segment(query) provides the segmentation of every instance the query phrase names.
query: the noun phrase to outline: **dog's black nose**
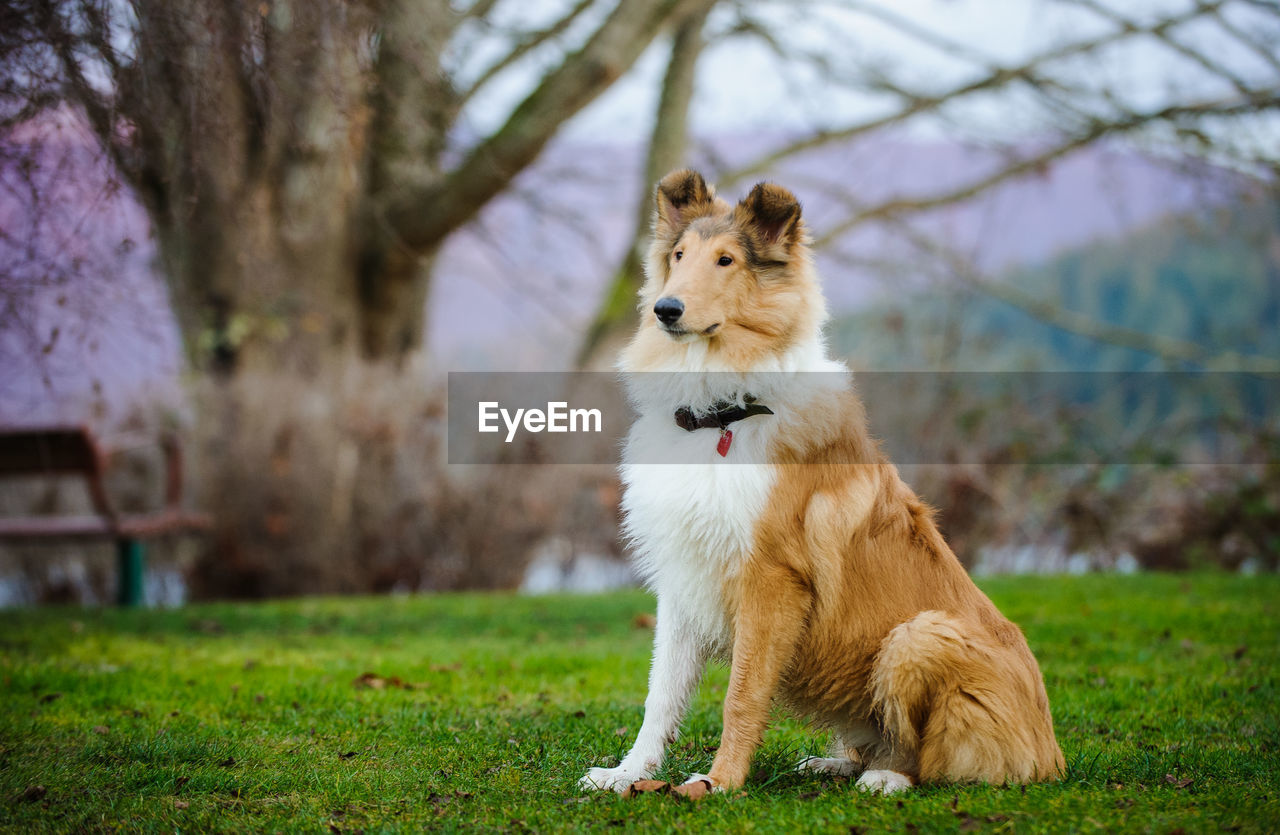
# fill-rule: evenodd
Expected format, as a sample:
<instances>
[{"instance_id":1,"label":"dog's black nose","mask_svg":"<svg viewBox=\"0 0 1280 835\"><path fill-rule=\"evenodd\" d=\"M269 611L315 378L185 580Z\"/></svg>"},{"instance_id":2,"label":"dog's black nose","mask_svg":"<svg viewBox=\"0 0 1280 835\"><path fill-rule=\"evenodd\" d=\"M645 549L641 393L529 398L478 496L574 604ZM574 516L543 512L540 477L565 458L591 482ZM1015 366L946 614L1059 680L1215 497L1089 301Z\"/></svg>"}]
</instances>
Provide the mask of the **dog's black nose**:
<instances>
[{"instance_id":1,"label":"dog's black nose","mask_svg":"<svg viewBox=\"0 0 1280 835\"><path fill-rule=\"evenodd\" d=\"M681 317L684 311L684 305L680 300L673 297L666 297L658 300L654 308L654 313L661 322L666 325L672 325Z\"/></svg>"}]
</instances>

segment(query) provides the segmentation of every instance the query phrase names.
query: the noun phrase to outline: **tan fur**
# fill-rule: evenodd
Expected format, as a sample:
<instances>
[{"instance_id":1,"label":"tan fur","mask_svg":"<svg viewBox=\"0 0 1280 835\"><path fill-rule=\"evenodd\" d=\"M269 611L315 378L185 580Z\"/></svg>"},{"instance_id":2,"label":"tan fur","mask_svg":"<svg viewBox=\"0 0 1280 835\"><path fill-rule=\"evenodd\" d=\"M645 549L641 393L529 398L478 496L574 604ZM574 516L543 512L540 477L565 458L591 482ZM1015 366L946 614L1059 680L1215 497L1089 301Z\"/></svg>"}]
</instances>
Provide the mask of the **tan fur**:
<instances>
[{"instance_id":1,"label":"tan fur","mask_svg":"<svg viewBox=\"0 0 1280 835\"><path fill-rule=\"evenodd\" d=\"M1057 779L1064 769L1040 672L1020 630L1003 616L970 579L936 528L932 512L902 480L868 435L864 408L851 391L797 413L779 410L780 431L771 458L780 472L767 509L755 531L754 550L742 572L726 582L724 598L734 630L731 677L724 705L724 733L709 776L719 788L743 784L775 696L838 735L837 752L868 768L898 771L916 780L1012 782ZM666 368L691 341L704 340L708 354L729 369L748 369L814 331L825 317L821 295L811 270L799 205L783 188L762 185L735 208L718 199L695 172L681 171L664 178L658 189L654 241L641 305L647 311L662 295L680 295L693 336L672 338L647 316L627 354L630 368ZM730 268L715 263L725 253L734 260Z\"/></svg>"},{"instance_id":2,"label":"tan fur","mask_svg":"<svg viewBox=\"0 0 1280 835\"><path fill-rule=\"evenodd\" d=\"M815 331L825 317L825 306L804 245L807 238L796 199L780 187L763 184L735 208L719 198L697 173L686 170L667 175L658 186L653 241L647 257L647 280L640 293L640 310L646 315L661 296L680 296L687 308L681 324L689 330L689 342L708 334L709 361L721 370L750 368L767 356L784 350ZM628 349L628 367L660 369L671 352L672 337L651 325L652 316L641 315L644 322ZM725 268L716 262L724 254L733 262Z\"/></svg>"}]
</instances>

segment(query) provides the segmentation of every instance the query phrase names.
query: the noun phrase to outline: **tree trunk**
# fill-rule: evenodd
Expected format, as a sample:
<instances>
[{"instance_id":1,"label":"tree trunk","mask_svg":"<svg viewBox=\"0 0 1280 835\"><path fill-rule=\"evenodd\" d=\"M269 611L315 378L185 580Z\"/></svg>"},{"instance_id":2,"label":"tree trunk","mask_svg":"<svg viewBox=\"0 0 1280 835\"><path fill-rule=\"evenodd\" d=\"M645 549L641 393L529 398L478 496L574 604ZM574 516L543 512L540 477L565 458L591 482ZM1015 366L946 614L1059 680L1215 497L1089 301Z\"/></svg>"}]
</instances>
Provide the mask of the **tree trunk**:
<instances>
[{"instance_id":1,"label":"tree trunk","mask_svg":"<svg viewBox=\"0 0 1280 835\"><path fill-rule=\"evenodd\" d=\"M637 208L632 242L606 292L604 300L579 349L576 363L581 369L609 365L621 342L634 327L636 320L635 296L644 280L643 265L646 245L650 234L653 210L653 188L660 178L681 164L687 147L689 106L693 96L697 62L704 44L702 32L712 4L704 2L679 22L673 35L670 58L648 147L640 200Z\"/></svg>"},{"instance_id":2,"label":"tree trunk","mask_svg":"<svg viewBox=\"0 0 1280 835\"><path fill-rule=\"evenodd\" d=\"M383 559L397 565L452 546L433 541L434 507L447 515L458 499L433 503L423 474L439 474L439 439L425 429L438 423L438 393L426 391L411 362L421 345L430 267L440 245L537 157L561 126L629 68L673 15L713 0L669 0L616 4L578 49L545 74L493 135L481 139L446 173L441 162L463 97L453 89L444 52L460 24L479 13L455 11L450 0L392 0L371 4L324 0L274 0L270 3L139 0L131 4L44 4L37 23L66 76L67 93L82 106L96 134L148 208L193 374L200 504L215 516L214 548L196 571L197 593L229 596L367 589ZM460 580L510 576L487 568L477 574L450 570ZM492 512L487 500L476 505L481 517ZM527 531L511 537L527 545Z\"/></svg>"}]
</instances>

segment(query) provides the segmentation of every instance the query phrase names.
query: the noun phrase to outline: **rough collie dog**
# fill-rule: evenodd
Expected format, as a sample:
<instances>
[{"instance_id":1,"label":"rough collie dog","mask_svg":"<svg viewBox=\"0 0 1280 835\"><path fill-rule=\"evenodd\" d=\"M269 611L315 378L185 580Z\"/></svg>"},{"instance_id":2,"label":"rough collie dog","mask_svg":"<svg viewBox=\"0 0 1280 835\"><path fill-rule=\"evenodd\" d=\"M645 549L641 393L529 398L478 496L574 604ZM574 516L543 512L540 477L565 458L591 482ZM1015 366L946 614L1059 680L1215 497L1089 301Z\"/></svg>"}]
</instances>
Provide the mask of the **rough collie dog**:
<instances>
[{"instance_id":1,"label":"rough collie dog","mask_svg":"<svg viewBox=\"0 0 1280 835\"><path fill-rule=\"evenodd\" d=\"M810 259L800 204L787 189L760 183L735 207L718 198L697 172L670 173L657 187L654 233L641 300L643 321L620 361L639 415L627 440L623 465L625 525L640 571L657 597L656 635L644 720L633 747L616 768L591 768L581 786L620 791L658 771L709 657L732 664L723 709L723 733L709 774L689 777L719 791L743 785L775 699L834 733L834 750L798 767L858 777L859 789L892 793L922 781L1021 782L1058 779L1064 769L1039 668L1020 630L974 585L935 526L930 509L906 486L871 438L847 369L827 358L821 332L826 308Z\"/></svg>"}]
</instances>

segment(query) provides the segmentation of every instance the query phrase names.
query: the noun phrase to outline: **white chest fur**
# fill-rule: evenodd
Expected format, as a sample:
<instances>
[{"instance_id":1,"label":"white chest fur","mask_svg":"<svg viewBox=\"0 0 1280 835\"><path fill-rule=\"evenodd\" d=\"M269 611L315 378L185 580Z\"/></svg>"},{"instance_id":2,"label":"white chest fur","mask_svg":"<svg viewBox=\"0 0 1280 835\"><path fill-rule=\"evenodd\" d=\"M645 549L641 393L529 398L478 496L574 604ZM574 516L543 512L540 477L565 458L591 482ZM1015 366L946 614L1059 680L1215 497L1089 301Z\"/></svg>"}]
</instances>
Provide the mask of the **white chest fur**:
<instances>
[{"instance_id":1,"label":"white chest fur","mask_svg":"<svg viewBox=\"0 0 1280 835\"><path fill-rule=\"evenodd\" d=\"M811 398L829 396L831 388L847 389L847 368L828 359L818 334L751 372L738 373L708 366L696 343L684 358L655 374L632 374L627 383L639 415L628 437L622 466L624 525L638 570L650 588L699 636L723 653L732 647L731 625L726 613L725 598L751 551L755 533L778 475L770 460L770 447L788 411L802 411ZM733 440L727 457L717 455L718 432L714 429L684 430L674 423L674 410L681 405L732 400L744 392L752 393L777 414L750 417L732 424Z\"/></svg>"},{"instance_id":2,"label":"white chest fur","mask_svg":"<svg viewBox=\"0 0 1280 835\"><path fill-rule=\"evenodd\" d=\"M673 604L671 608L704 640L723 649L732 644L725 608L725 587L733 581L752 548L754 532L776 479L775 467L762 463L740 464L734 460L764 461L769 432L768 417L753 418L734 424L734 440L728 456L722 459L716 452L718 433L711 428L690 432L680 429L669 415L644 415L635 423L629 437L623 465L625 529L632 546L638 570L653 591ZM649 463L658 461L680 461L689 463Z\"/></svg>"}]
</instances>

